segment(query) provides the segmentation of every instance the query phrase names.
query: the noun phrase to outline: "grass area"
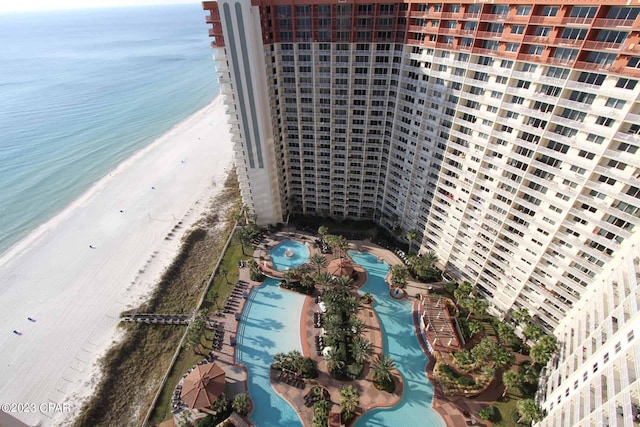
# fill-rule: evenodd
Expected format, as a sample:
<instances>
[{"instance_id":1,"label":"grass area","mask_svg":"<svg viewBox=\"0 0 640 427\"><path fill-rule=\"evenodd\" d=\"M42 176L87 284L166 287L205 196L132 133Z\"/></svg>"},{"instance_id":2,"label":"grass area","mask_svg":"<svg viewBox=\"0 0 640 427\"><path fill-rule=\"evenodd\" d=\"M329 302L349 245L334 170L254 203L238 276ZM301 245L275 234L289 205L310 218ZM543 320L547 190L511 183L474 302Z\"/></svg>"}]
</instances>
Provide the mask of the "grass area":
<instances>
[{"instance_id":1,"label":"grass area","mask_svg":"<svg viewBox=\"0 0 640 427\"><path fill-rule=\"evenodd\" d=\"M171 400L173 392L182 375L198 361L202 359L203 355L211 351L211 344L214 333L205 331L200 342L201 346L191 349L183 348L180 353L169 375L150 418L150 424L157 424L171 417ZM236 239L232 239L224 255L210 288L204 301L202 307L210 313L215 313L217 309L223 307L226 299L238 279L239 275L237 264L240 259L249 259L249 256L242 256L242 247ZM221 269L227 271L226 277L220 273ZM217 294L217 298L212 297Z\"/></svg>"},{"instance_id":2,"label":"grass area","mask_svg":"<svg viewBox=\"0 0 640 427\"><path fill-rule=\"evenodd\" d=\"M84 404L80 414L74 422L74 426L119 425L140 425L170 364L172 357L185 329L179 326L135 324L123 326L125 330L123 339L108 351L101 361L102 377L93 396ZM214 265L220 255L226 238L231 230L232 222L219 216L231 210L239 195L236 173L231 173L225 183L225 187L212 205L218 208L210 213L184 239L179 254L165 272L150 299L135 311L140 312L173 313L192 313L205 287ZM226 224L224 232L220 232L219 224Z\"/></svg>"},{"instance_id":3,"label":"grass area","mask_svg":"<svg viewBox=\"0 0 640 427\"><path fill-rule=\"evenodd\" d=\"M493 422L493 426L498 427L518 427L522 425L515 422L518 418L517 411L517 403L520 398L512 395L508 400L505 399L494 402L493 405L496 409L496 421Z\"/></svg>"}]
</instances>

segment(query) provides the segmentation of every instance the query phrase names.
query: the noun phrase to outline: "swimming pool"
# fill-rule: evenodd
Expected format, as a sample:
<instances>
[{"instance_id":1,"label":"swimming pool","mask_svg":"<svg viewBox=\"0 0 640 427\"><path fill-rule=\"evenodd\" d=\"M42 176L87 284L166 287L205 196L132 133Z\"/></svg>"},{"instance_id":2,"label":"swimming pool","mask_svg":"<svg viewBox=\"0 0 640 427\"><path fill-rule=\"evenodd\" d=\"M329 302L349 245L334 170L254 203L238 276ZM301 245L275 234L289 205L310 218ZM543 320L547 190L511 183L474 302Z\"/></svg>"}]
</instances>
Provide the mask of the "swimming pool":
<instances>
[{"instance_id":1,"label":"swimming pool","mask_svg":"<svg viewBox=\"0 0 640 427\"><path fill-rule=\"evenodd\" d=\"M385 263L378 261L377 257L368 253L348 251L354 262L362 266L367 271L367 282L358 292L362 293L371 292L375 301L373 307L378 316L383 337L384 352L392 357L404 381L404 392L399 402L394 407L375 409L367 412L356 421L355 426L383 426L402 425L440 427L445 427L444 420L432 409L433 387L425 374L427 359L420 346L414 331L412 311L412 303L406 300L395 300L389 297L389 289L385 281L389 268Z\"/></svg>"},{"instance_id":2,"label":"swimming pool","mask_svg":"<svg viewBox=\"0 0 640 427\"><path fill-rule=\"evenodd\" d=\"M282 271L296 267L303 264L308 261L310 255L309 250L305 244L287 240L285 240L277 245L269 252L274 268L279 271ZM285 254L288 249L292 256L288 257Z\"/></svg>"},{"instance_id":3,"label":"swimming pool","mask_svg":"<svg viewBox=\"0 0 640 427\"><path fill-rule=\"evenodd\" d=\"M278 288L278 280L267 278L261 286L252 290L246 302L237 332L236 360L245 364L248 370L248 382L249 392L254 404L250 419L257 427L302 426L301 422L297 414L291 406L275 392L270 383L270 366L276 353L294 350L302 351L300 336L300 317L305 295L284 291Z\"/></svg>"}]
</instances>

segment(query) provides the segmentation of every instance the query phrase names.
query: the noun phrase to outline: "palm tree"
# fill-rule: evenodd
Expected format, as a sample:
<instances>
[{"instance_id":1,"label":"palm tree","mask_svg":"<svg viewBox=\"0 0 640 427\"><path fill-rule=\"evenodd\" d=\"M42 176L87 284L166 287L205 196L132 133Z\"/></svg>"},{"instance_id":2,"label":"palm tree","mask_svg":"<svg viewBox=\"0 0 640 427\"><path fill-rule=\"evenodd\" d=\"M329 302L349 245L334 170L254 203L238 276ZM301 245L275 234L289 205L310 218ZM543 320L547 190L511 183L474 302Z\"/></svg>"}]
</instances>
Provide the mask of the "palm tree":
<instances>
[{"instance_id":1,"label":"palm tree","mask_svg":"<svg viewBox=\"0 0 640 427\"><path fill-rule=\"evenodd\" d=\"M477 344L471 349L471 352L477 362L487 362L492 360L499 346L493 341L485 337Z\"/></svg>"},{"instance_id":2,"label":"palm tree","mask_svg":"<svg viewBox=\"0 0 640 427\"><path fill-rule=\"evenodd\" d=\"M439 260L439 258L437 254L433 251L429 251L422 256L426 269L432 269Z\"/></svg>"},{"instance_id":3,"label":"palm tree","mask_svg":"<svg viewBox=\"0 0 640 427\"><path fill-rule=\"evenodd\" d=\"M338 248L340 251L340 256L342 257L346 255L350 245L346 238L343 236L339 236L338 242Z\"/></svg>"},{"instance_id":4,"label":"palm tree","mask_svg":"<svg viewBox=\"0 0 640 427\"><path fill-rule=\"evenodd\" d=\"M366 362L373 353L373 344L363 337L356 336L350 345L351 357L358 363L362 363Z\"/></svg>"},{"instance_id":5,"label":"palm tree","mask_svg":"<svg viewBox=\"0 0 640 427\"><path fill-rule=\"evenodd\" d=\"M323 273L320 273L315 276L315 283L323 289L326 289L333 280L333 276L330 274L326 272L321 272Z\"/></svg>"},{"instance_id":6,"label":"palm tree","mask_svg":"<svg viewBox=\"0 0 640 427\"><path fill-rule=\"evenodd\" d=\"M470 316L475 313L479 316L483 316L488 308L489 304L486 300L474 297L470 297L465 300L464 306L469 312L466 319L469 320Z\"/></svg>"},{"instance_id":7,"label":"palm tree","mask_svg":"<svg viewBox=\"0 0 640 427\"><path fill-rule=\"evenodd\" d=\"M312 266L307 263L306 263L294 268L294 274L300 277L307 275L309 275L312 271Z\"/></svg>"},{"instance_id":8,"label":"palm tree","mask_svg":"<svg viewBox=\"0 0 640 427\"><path fill-rule=\"evenodd\" d=\"M470 334L471 332L471 338L482 330L482 325L479 321L475 320L472 320L468 322L468 327Z\"/></svg>"},{"instance_id":9,"label":"palm tree","mask_svg":"<svg viewBox=\"0 0 640 427\"><path fill-rule=\"evenodd\" d=\"M223 275L227 284L229 284L229 281L227 275L228 272L227 269L221 266L218 270L219 274Z\"/></svg>"},{"instance_id":10,"label":"palm tree","mask_svg":"<svg viewBox=\"0 0 640 427\"><path fill-rule=\"evenodd\" d=\"M335 278L334 282L337 288L344 289L348 289L352 283L353 281L350 277L346 276L340 276L336 278Z\"/></svg>"},{"instance_id":11,"label":"palm tree","mask_svg":"<svg viewBox=\"0 0 640 427\"><path fill-rule=\"evenodd\" d=\"M246 393L241 393L236 395L233 401L232 406L237 413L241 415L246 415L251 407L251 401L249 397Z\"/></svg>"},{"instance_id":12,"label":"palm tree","mask_svg":"<svg viewBox=\"0 0 640 427\"><path fill-rule=\"evenodd\" d=\"M407 268L404 265L398 264L392 266L391 271L391 276L390 280L392 285L401 289L405 288L407 284L408 272Z\"/></svg>"},{"instance_id":13,"label":"palm tree","mask_svg":"<svg viewBox=\"0 0 640 427\"><path fill-rule=\"evenodd\" d=\"M498 334L500 338L500 341L508 345L512 346L518 343L519 339L515 333L514 329L511 325L507 323L502 322L497 325Z\"/></svg>"},{"instance_id":14,"label":"palm tree","mask_svg":"<svg viewBox=\"0 0 640 427\"><path fill-rule=\"evenodd\" d=\"M309 263L314 267L316 267L318 276L320 274L320 270L328 265L328 261L327 260L323 255L319 254L314 254L314 255L310 257Z\"/></svg>"},{"instance_id":15,"label":"palm tree","mask_svg":"<svg viewBox=\"0 0 640 427\"><path fill-rule=\"evenodd\" d=\"M331 247L335 255L338 243L338 236L336 235L330 234L326 234L323 239L326 244L330 247Z\"/></svg>"},{"instance_id":16,"label":"palm tree","mask_svg":"<svg viewBox=\"0 0 640 427\"><path fill-rule=\"evenodd\" d=\"M384 354L380 354L375 362L372 367L373 376L375 381L381 383L390 382L392 381L391 370L395 367L395 363L392 358Z\"/></svg>"},{"instance_id":17,"label":"palm tree","mask_svg":"<svg viewBox=\"0 0 640 427\"><path fill-rule=\"evenodd\" d=\"M531 323L532 319L532 318L527 309L526 308L522 308L518 310L517 310L512 313L512 317L519 325L524 327L525 326Z\"/></svg>"},{"instance_id":18,"label":"palm tree","mask_svg":"<svg viewBox=\"0 0 640 427\"><path fill-rule=\"evenodd\" d=\"M508 350L502 347L498 347L498 349L494 352L493 357L494 363L496 367L500 368L513 365L515 361L515 356Z\"/></svg>"},{"instance_id":19,"label":"palm tree","mask_svg":"<svg viewBox=\"0 0 640 427\"><path fill-rule=\"evenodd\" d=\"M522 386L524 382L524 378L520 373L515 371L510 370L504 372L502 378L503 384L504 382L505 387L504 391L502 395L504 397L507 393L509 389L519 390Z\"/></svg>"},{"instance_id":20,"label":"palm tree","mask_svg":"<svg viewBox=\"0 0 640 427\"><path fill-rule=\"evenodd\" d=\"M471 292L473 288L471 284L470 283L466 281L458 285L457 289L454 290L454 299L455 297L457 303L459 303L463 300L468 297Z\"/></svg>"},{"instance_id":21,"label":"palm tree","mask_svg":"<svg viewBox=\"0 0 640 427\"><path fill-rule=\"evenodd\" d=\"M234 237L238 240L241 245L242 255L246 257L245 249L245 245L249 244L251 240L251 231L247 228L249 227L243 227L239 228Z\"/></svg>"},{"instance_id":22,"label":"palm tree","mask_svg":"<svg viewBox=\"0 0 640 427\"><path fill-rule=\"evenodd\" d=\"M531 348L530 353L531 358L537 363L541 365L546 365L558 348L557 344L557 340L554 336L546 335L539 339L537 343Z\"/></svg>"},{"instance_id":23,"label":"palm tree","mask_svg":"<svg viewBox=\"0 0 640 427\"><path fill-rule=\"evenodd\" d=\"M533 341L537 341L543 334L543 333L539 326L535 324L531 323L529 323L524 327L523 332L524 336L528 339Z\"/></svg>"},{"instance_id":24,"label":"palm tree","mask_svg":"<svg viewBox=\"0 0 640 427\"><path fill-rule=\"evenodd\" d=\"M408 232L407 231L406 237L409 242L408 254L409 253L411 253L412 245L414 240L417 238L418 234L416 230L412 230Z\"/></svg>"},{"instance_id":25,"label":"palm tree","mask_svg":"<svg viewBox=\"0 0 640 427\"><path fill-rule=\"evenodd\" d=\"M286 270L283 274L283 279L288 283L292 282L294 280L295 276L295 274L293 270Z\"/></svg>"},{"instance_id":26,"label":"palm tree","mask_svg":"<svg viewBox=\"0 0 640 427\"><path fill-rule=\"evenodd\" d=\"M323 225L318 228L318 233L321 237L322 239L328 232L328 227L324 225Z\"/></svg>"},{"instance_id":27,"label":"palm tree","mask_svg":"<svg viewBox=\"0 0 640 427\"><path fill-rule=\"evenodd\" d=\"M344 357L333 347L328 353L326 358L327 367L331 373L336 370L340 370L345 367Z\"/></svg>"},{"instance_id":28,"label":"palm tree","mask_svg":"<svg viewBox=\"0 0 640 427\"><path fill-rule=\"evenodd\" d=\"M523 422L528 423L537 422L542 420L542 413L541 408L537 405L533 399L524 399L517 402L517 410L520 416L517 422L519 423Z\"/></svg>"},{"instance_id":29,"label":"palm tree","mask_svg":"<svg viewBox=\"0 0 640 427\"><path fill-rule=\"evenodd\" d=\"M355 414L356 408L360 405L359 397L358 393L353 386L349 385L344 385L340 391L341 400L340 405L342 409L342 413L345 420L350 420Z\"/></svg>"}]
</instances>

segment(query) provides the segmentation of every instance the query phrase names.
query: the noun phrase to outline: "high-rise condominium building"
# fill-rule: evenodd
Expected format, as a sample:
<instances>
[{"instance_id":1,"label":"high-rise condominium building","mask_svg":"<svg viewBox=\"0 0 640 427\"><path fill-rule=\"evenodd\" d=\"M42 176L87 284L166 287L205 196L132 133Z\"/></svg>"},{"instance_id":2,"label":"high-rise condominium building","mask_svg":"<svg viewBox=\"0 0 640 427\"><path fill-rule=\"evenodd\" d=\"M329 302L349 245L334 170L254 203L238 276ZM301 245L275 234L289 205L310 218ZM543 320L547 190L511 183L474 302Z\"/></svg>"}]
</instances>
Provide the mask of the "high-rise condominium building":
<instances>
[{"instance_id":1,"label":"high-rise condominium building","mask_svg":"<svg viewBox=\"0 0 640 427\"><path fill-rule=\"evenodd\" d=\"M589 334L599 311L583 326L589 288L614 281L627 245L640 224L640 19L640 6L628 1L489 2L340 0L330 1L224 0L204 2L222 85L233 127L237 168L244 201L257 214L259 224L281 222L292 212L376 221L389 228L418 231L421 250L435 250L449 274L472 283L491 302L493 311L507 315L516 309L527 308L547 331L557 335L565 350L585 337L567 334L573 322L580 322L580 334ZM607 303L637 311L637 280L633 278L619 297L610 296ZM565 375L592 352L588 350L565 362L553 361ZM637 374L639 340L634 338L626 354ZM590 411L571 414L572 421L588 419ZM635 393L624 392L638 404L638 384L634 375ZM558 400L559 387L541 396ZM623 332L605 333L607 342ZM563 425L563 417L547 417Z\"/></svg>"}]
</instances>

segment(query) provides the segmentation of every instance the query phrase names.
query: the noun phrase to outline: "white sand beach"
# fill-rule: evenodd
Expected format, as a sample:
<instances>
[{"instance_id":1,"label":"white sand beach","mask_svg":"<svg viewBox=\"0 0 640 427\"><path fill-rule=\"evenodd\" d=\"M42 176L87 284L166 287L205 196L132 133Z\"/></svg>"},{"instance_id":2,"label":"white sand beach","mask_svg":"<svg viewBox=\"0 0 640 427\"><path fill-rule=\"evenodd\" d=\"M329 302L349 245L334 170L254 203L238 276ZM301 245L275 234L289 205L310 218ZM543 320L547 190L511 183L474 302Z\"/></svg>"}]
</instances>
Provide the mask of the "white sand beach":
<instances>
[{"instance_id":1,"label":"white sand beach","mask_svg":"<svg viewBox=\"0 0 640 427\"><path fill-rule=\"evenodd\" d=\"M208 106L186 119L156 141L127 160L62 212L5 253L0 260L0 403L34 404L36 412L12 413L16 418L29 425L60 425L77 415L82 399L91 394L96 384L97 361L116 339L119 314L124 310L135 307L147 296L165 268L176 254L183 233L198 219L211 198L222 189L225 177L232 164L232 145L221 96ZM60 412L61 407L46 407L50 403L66 403L65 412ZM173 230L174 236L166 239Z\"/></svg>"}]
</instances>

